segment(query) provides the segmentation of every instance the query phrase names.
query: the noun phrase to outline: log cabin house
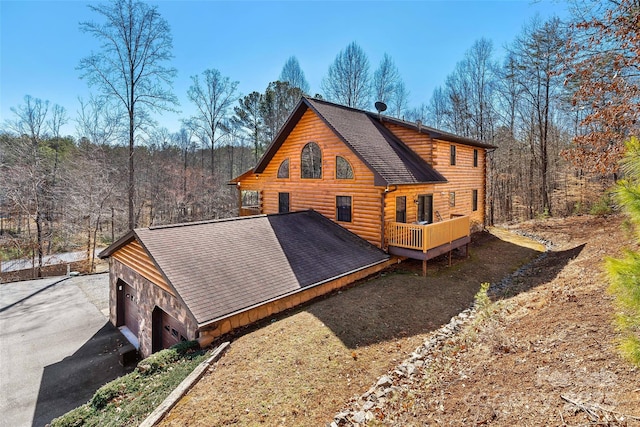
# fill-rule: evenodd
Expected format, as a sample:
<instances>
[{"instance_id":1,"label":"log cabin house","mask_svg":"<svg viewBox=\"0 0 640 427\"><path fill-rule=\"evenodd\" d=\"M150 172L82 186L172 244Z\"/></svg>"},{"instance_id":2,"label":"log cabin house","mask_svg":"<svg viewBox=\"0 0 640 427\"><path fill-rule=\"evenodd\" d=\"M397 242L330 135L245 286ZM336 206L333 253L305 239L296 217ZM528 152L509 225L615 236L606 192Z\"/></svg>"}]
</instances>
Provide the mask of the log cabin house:
<instances>
[{"instance_id":1,"label":"log cabin house","mask_svg":"<svg viewBox=\"0 0 640 427\"><path fill-rule=\"evenodd\" d=\"M237 218L135 229L98 255L110 261L110 322L119 327L143 356L185 340L197 339L203 345L230 331L295 306L377 272L404 257L421 259L426 270L426 260L468 244L472 227L480 227L484 220L486 150L494 147L424 126L307 97L301 100L256 167L229 182L238 188L239 214Z\"/></svg>"},{"instance_id":2,"label":"log cabin house","mask_svg":"<svg viewBox=\"0 0 640 427\"><path fill-rule=\"evenodd\" d=\"M231 181L239 190L239 215L280 213L305 209L313 209L378 247L393 255L423 260L423 271L427 260L469 243L471 230L481 228L484 223L487 151L496 147L475 140L458 136L415 123L305 97L299 103L278 135L268 148L256 167Z\"/></svg>"}]
</instances>

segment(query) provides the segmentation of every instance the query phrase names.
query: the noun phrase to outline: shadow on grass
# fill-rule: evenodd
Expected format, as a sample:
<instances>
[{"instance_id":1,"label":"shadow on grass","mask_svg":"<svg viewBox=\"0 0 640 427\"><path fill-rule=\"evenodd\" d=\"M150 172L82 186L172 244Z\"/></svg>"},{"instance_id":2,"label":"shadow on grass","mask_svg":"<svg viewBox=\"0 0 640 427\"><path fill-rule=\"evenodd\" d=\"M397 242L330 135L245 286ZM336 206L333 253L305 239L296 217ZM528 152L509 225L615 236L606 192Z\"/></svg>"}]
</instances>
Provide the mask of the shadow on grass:
<instances>
[{"instance_id":1,"label":"shadow on grass","mask_svg":"<svg viewBox=\"0 0 640 427\"><path fill-rule=\"evenodd\" d=\"M120 332L110 322L106 322L104 326L97 332L79 349L72 355L57 363L45 367L42 375L32 426L44 426L52 420L85 403L91 398L97 389L106 383L131 371L135 368L135 364L123 368L119 363L118 348L127 342Z\"/></svg>"},{"instance_id":2,"label":"shadow on grass","mask_svg":"<svg viewBox=\"0 0 640 427\"><path fill-rule=\"evenodd\" d=\"M306 310L324 323L348 348L353 349L395 339L427 333L440 327L473 303L475 295L483 282L498 282L538 256L540 252L533 249L504 241L486 232L473 234L469 259L457 254L453 259L453 265L448 267L448 255L429 261L427 277L420 276L422 262L411 260L405 261L376 279L361 283L308 306ZM551 266L557 274L570 259L572 254L556 258L558 262Z\"/></svg>"}]
</instances>

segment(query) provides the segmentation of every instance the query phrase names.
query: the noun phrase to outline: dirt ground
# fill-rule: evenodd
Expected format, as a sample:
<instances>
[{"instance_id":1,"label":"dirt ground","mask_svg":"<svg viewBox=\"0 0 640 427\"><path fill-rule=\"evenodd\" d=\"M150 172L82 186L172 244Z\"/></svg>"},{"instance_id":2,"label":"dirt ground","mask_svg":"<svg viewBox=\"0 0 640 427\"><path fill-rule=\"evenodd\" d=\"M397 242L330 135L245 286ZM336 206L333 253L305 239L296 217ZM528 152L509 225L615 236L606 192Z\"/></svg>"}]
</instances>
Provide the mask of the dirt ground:
<instances>
[{"instance_id":1,"label":"dirt ground","mask_svg":"<svg viewBox=\"0 0 640 427\"><path fill-rule=\"evenodd\" d=\"M511 287L501 294L500 308L481 324L476 324L449 342L444 350L435 356L434 369L424 373L411 389L395 396L392 402L372 425L414 426L435 425L458 426L468 425L525 426L551 425L556 426L640 426L640 370L621 359L616 350L616 331L612 325L614 309L602 271L604 257L618 255L622 247L635 248L632 237L620 217L597 218L585 216L571 218L529 222L512 228L550 240L554 243L553 251L526 274L516 278Z\"/></svg>"},{"instance_id":2,"label":"dirt ground","mask_svg":"<svg viewBox=\"0 0 640 427\"><path fill-rule=\"evenodd\" d=\"M495 297L500 305L483 321L474 323L446 343L428 370L420 371L408 390L396 393L370 425L409 426L443 425L448 426L486 425L517 426L640 425L640 399L640 370L623 361L616 351L612 298L606 291L607 285L601 271L604 257L618 254L623 246L633 247L633 240L620 217L597 218L587 216L535 221L512 227L512 231L538 236L554 243L553 250L540 257L542 246L527 239L502 230L474 235L470 259L456 255L450 268L445 257L429 264L428 278L420 277L421 262L404 262L389 272L272 319L234 338L228 354L183 398L161 425L206 425L325 426L345 407L404 359L453 316L470 305L482 281L497 283L536 258L531 268L518 273Z\"/></svg>"},{"instance_id":3,"label":"dirt ground","mask_svg":"<svg viewBox=\"0 0 640 427\"><path fill-rule=\"evenodd\" d=\"M524 239L515 239L528 244L524 246L499 239L487 232L474 235L468 260L461 252L453 256L453 265L449 268L447 257L429 262L427 277L421 277L421 261L408 261L383 274L271 319L235 338L228 352L217 364L174 408L161 425L243 426L247 425L286 426L326 426L349 399L366 391L377 379L405 358L431 334L453 316L471 305L481 283L498 281L540 254L544 246Z\"/></svg>"}]
</instances>

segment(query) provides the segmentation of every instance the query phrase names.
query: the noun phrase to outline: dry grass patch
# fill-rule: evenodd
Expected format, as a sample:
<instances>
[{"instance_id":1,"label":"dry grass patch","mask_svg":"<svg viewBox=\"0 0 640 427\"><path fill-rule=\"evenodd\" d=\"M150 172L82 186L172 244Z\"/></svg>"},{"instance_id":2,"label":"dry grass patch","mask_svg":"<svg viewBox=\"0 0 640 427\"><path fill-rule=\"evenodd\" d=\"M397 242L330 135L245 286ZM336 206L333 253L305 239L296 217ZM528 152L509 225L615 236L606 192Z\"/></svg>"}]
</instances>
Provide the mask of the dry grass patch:
<instances>
[{"instance_id":1,"label":"dry grass patch","mask_svg":"<svg viewBox=\"0 0 640 427\"><path fill-rule=\"evenodd\" d=\"M615 348L617 334L612 324L613 314L612 298L606 293L607 283L602 273L604 256L617 254L622 247L633 243L622 229L621 218L574 217L527 223L519 226L525 231L548 238L557 244L557 250L551 253L516 284L517 294L501 301L495 307L492 316L455 337L437 354L431 370L411 387L398 395L384 410L384 420L368 425L403 426L446 425L538 426L543 425L566 426L640 426L640 371L620 357Z\"/></svg>"},{"instance_id":2,"label":"dry grass patch","mask_svg":"<svg viewBox=\"0 0 640 427\"><path fill-rule=\"evenodd\" d=\"M217 365L181 401L160 425L191 426L251 425L292 426L326 425L349 399L364 392L381 376L410 354L434 330L471 304L482 282L499 280L538 254L535 250L501 240L487 233L474 235L470 260L455 256L453 267L447 267L445 259L429 263L429 273L426 278L420 277L421 263L410 261L401 264L392 271L275 318L232 342L230 349Z\"/></svg>"}]
</instances>

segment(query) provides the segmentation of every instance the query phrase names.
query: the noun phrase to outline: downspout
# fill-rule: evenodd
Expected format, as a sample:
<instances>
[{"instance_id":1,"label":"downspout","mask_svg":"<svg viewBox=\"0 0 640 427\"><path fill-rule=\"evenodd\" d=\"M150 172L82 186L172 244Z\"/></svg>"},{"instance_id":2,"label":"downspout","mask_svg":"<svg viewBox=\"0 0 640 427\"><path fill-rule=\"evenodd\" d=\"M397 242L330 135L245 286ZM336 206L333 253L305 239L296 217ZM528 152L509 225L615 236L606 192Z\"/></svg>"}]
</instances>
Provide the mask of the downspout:
<instances>
[{"instance_id":1,"label":"downspout","mask_svg":"<svg viewBox=\"0 0 640 427\"><path fill-rule=\"evenodd\" d=\"M387 185L385 189L381 194L381 247L384 251L385 249L384 245L385 241L385 205L386 195L389 193L394 192L398 190L398 185L394 185L395 188L392 190L389 189L389 185Z\"/></svg>"}]
</instances>

